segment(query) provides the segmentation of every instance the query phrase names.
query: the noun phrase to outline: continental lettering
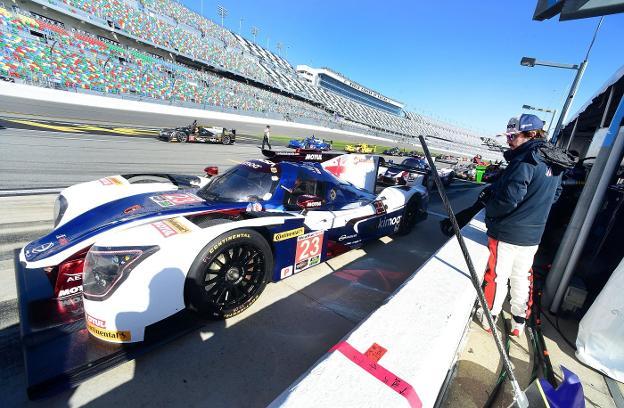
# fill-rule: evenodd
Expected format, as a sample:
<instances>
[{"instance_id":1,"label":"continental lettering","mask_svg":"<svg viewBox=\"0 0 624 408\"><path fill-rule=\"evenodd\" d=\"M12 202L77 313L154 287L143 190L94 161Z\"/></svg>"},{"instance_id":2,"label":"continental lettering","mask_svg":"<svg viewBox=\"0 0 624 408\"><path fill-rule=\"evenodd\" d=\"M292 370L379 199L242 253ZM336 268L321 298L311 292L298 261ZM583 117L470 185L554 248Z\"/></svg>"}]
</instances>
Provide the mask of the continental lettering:
<instances>
[{"instance_id":1,"label":"continental lettering","mask_svg":"<svg viewBox=\"0 0 624 408\"><path fill-rule=\"evenodd\" d=\"M301 227L296 229L281 232L274 234L273 239L274 242L278 242L297 237L304 234L304 229L305 228Z\"/></svg>"},{"instance_id":2,"label":"continental lettering","mask_svg":"<svg viewBox=\"0 0 624 408\"><path fill-rule=\"evenodd\" d=\"M124 331L108 330L100 328L94 325L87 322L87 328L89 332L96 337L108 341L113 340L123 342L127 342L131 341L131 335L130 331Z\"/></svg>"}]
</instances>

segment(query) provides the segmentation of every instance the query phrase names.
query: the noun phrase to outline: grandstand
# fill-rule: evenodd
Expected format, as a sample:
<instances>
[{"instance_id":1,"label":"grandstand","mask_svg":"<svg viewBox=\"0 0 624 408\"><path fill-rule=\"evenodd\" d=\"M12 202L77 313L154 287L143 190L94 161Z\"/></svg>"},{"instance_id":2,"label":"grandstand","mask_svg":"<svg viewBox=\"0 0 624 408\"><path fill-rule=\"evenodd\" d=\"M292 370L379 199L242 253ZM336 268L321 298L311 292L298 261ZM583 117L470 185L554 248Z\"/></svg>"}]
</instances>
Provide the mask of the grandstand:
<instances>
[{"instance_id":1,"label":"grandstand","mask_svg":"<svg viewBox=\"0 0 624 408\"><path fill-rule=\"evenodd\" d=\"M59 89L207 109L280 119L344 129L409 142L416 145L415 136L427 134L433 148L463 154L489 153L481 142L481 135L411 112L404 111L401 104L326 68L320 69L317 83L303 79L288 61L203 17L172 0L32 0L0 5L0 75L3 79Z\"/></svg>"}]
</instances>

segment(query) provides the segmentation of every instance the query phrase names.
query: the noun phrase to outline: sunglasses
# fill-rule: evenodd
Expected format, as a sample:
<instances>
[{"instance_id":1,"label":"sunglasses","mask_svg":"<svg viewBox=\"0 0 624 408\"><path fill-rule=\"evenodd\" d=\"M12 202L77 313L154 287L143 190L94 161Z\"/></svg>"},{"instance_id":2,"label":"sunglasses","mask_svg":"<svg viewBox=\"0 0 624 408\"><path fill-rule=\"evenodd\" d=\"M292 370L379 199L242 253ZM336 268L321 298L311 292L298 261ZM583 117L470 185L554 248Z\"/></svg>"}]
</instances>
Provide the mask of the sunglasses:
<instances>
[{"instance_id":1,"label":"sunglasses","mask_svg":"<svg viewBox=\"0 0 624 408\"><path fill-rule=\"evenodd\" d=\"M516 133L507 134L506 137L508 141L512 141L522 133L520 132Z\"/></svg>"}]
</instances>

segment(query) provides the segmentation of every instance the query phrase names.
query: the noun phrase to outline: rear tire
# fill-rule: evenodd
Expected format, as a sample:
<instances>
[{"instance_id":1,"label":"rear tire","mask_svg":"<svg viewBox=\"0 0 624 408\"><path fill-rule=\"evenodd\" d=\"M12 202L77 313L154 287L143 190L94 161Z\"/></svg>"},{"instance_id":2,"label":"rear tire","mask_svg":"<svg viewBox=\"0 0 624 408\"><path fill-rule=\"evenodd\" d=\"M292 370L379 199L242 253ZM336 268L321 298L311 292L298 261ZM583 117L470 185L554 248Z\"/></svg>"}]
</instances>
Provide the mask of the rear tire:
<instances>
[{"instance_id":1,"label":"rear tire","mask_svg":"<svg viewBox=\"0 0 624 408\"><path fill-rule=\"evenodd\" d=\"M189 271L185 284L185 302L188 308L197 312L203 317L221 320L237 315L251 306L258 298L265 288L273 270L273 257L271 249L265 238L259 232L249 229L240 229L227 232L216 238L200 251Z\"/></svg>"},{"instance_id":2,"label":"rear tire","mask_svg":"<svg viewBox=\"0 0 624 408\"><path fill-rule=\"evenodd\" d=\"M228 135L224 136L223 135L222 142L225 146L226 145L232 144L231 137Z\"/></svg>"},{"instance_id":3,"label":"rear tire","mask_svg":"<svg viewBox=\"0 0 624 408\"><path fill-rule=\"evenodd\" d=\"M422 207L420 196L414 195L408 202L405 207L398 230L396 234L400 236L405 235L411 232L416 224L418 222L426 218L426 213Z\"/></svg>"}]
</instances>

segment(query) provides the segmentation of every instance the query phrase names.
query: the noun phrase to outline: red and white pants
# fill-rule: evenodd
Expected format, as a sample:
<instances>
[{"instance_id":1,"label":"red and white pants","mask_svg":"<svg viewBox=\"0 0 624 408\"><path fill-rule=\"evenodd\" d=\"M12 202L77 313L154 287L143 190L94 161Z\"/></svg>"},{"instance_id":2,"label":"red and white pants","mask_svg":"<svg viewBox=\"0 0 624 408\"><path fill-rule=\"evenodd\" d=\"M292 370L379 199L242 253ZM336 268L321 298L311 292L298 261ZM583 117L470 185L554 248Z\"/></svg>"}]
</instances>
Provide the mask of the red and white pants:
<instances>
[{"instance_id":1,"label":"red and white pants","mask_svg":"<svg viewBox=\"0 0 624 408\"><path fill-rule=\"evenodd\" d=\"M501 312L504 301L506 297L509 284L511 298L510 302L512 315L519 318L529 318L532 303L533 275L532 267L535 254L539 246L520 246L511 244L488 237L488 245L490 253L483 284L483 288L487 304L492 314L497 315Z\"/></svg>"}]
</instances>

